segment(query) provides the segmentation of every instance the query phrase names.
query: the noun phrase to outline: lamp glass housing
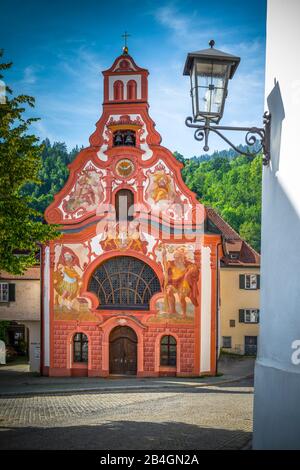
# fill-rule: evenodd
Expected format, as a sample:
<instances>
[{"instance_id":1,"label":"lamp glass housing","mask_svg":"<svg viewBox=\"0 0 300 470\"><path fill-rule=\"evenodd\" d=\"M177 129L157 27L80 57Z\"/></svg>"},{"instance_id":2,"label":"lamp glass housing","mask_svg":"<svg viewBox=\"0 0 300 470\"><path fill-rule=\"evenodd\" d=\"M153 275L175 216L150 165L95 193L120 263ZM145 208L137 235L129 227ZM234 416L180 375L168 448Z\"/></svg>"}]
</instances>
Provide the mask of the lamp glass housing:
<instances>
[{"instance_id":1,"label":"lamp glass housing","mask_svg":"<svg viewBox=\"0 0 300 470\"><path fill-rule=\"evenodd\" d=\"M199 58L194 58L190 73L191 83L191 92L194 121L203 121L208 120L218 124L223 114L224 105L227 94L228 81L231 65L231 63L211 60L207 60Z\"/></svg>"}]
</instances>

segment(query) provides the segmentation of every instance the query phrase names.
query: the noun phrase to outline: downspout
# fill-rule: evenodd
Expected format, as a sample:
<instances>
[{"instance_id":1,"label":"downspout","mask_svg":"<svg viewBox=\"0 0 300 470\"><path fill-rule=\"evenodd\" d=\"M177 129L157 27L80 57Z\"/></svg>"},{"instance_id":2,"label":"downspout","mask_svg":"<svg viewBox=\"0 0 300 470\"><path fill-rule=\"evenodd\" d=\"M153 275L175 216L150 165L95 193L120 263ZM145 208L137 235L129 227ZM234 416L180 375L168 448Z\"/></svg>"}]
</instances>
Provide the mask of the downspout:
<instances>
[{"instance_id":1,"label":"downspout","mask_svg":"<svg viewBox=\"0 0 300 470\"><path fill-rule=\"evenodd\" d=\"M218 373L218 360L219 340L219 299L220 295L219 282L220 275L219 277L219 246L222 246L222 242L218 242L216 246L217 247L216 266L216 284L217 290L216 288L217 293L216 298L216 376Z\"/></svg>"},{"instance_id":2,"label":"downspout","mask_svg":"<svg viewBox=\"0 0 300 470\"><path fill-rule=\"evenodd\" d=\"M44 321L43 300L44 283L43 278L43 248L41 243L40 246L40 375L43 375L44 361L44 333L43 335L44 327Z\"/></svg>"}]
</instances>

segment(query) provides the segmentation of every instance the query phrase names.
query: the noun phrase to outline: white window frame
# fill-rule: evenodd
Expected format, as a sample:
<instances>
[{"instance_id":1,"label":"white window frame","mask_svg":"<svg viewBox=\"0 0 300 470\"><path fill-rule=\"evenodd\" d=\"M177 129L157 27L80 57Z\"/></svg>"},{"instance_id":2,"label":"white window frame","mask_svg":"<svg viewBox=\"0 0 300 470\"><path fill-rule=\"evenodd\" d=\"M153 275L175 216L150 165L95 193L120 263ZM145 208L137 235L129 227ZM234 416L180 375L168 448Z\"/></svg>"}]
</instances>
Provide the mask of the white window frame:
<instances>
[{"instance_id":1,"label":"white window frame","mask_svg":"<svg viewBox=\"0 0 300 470\"><path fill-rule=\"evenodd\" d=\"M259 313L259 309L244 309L244 323L253 323L251 324L259 323L258 318ZM247 319L247 314L249 314L249 319ZM254 322L253 320L254 318Z\"/></svg>"},{"instance_id":2,"label":"white window frame","mask_svg":"<svg viewBox=\"0 0 300 470\"><path fill-rule=\"evenodd\" d=\"M0 282L0 302L8 302L9 300L9 286L8 282Z\"/></svg>"},{"instance_id":3,"label":"white window frame","mask_svg":"<svg viewBox=\"0 0 300 470\"><path fill-rule=\"evenodd\" d=\"M245 274L245 289L248 290L256 290L257 288L257 283L258 285L257 278L257 274ZM249 280L248 285L247 287L247 279Z\"/></svg>"}]
</instances>

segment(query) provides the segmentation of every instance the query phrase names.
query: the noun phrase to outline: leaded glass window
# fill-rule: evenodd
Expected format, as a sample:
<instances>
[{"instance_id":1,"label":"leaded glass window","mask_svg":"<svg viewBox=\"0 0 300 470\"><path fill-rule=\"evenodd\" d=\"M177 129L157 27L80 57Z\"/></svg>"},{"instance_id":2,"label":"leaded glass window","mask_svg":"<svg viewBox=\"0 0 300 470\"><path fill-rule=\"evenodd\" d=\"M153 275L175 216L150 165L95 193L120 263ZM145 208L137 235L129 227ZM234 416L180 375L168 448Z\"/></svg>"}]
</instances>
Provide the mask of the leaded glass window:
<instances>
[{"instance_id":1,"label":"leaded glass window","mask_svg":"<svg viewBox=\"0 0 300 470\"><path fill-rule=\"evenodd\" d=\"M157 292L161 291L160 282L152 268L142 261L136 258L127 256L120 256L108 260L101 264L94 272L90 280L88 289L96 294L99 300L99 304L98 309L125 309L148 310L151 297Z\"/></svg>"}]
</instances>

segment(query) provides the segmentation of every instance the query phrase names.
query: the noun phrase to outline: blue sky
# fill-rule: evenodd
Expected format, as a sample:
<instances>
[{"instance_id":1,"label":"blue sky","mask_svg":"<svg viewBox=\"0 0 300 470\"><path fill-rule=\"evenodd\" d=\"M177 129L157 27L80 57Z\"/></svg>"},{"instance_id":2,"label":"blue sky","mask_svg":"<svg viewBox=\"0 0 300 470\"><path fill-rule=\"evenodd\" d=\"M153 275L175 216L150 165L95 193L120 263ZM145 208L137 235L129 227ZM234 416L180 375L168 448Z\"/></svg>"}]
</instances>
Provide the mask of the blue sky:
<instances>
[{"instance_id":1,"label":"blue sky","mask_svg":"<svg viewBox=\"0 0 300 470\"><path fill-rule=\"evenodd\" d=\"M192 113L189 92L189 78L181 75L187 52L206 48L209 40L213 38L216 43L216 48L241 56L241 63L230 85L222 125L261 125L264 101L265 19L266 13L265 0L226 0L136 1L132 0L108 2L101 0L38 0L12 0L1 6L1 17L0 47L5 49L5 59L14 61L14 66L5 76L15 93L27 93L36 97L36 107L33 114L42 118L33 129L42 138L48 137L52 141L65 141L70 149L76 145L88 145L88 140L102 111L102 70L109 68L122 49L122 34L126 29L131 35L129 42L129 52L140 66L149 69L149 91L150 113L163 139L162 143L172 151L176 150L188 157L203 153L201 143L194 140L192 130L185 127L184 118ZM210 150L228 148L219 138L211 137ZM243 143L243 137L238 134L230 134L235 143Z\"/></svg>"}]
</instances>

